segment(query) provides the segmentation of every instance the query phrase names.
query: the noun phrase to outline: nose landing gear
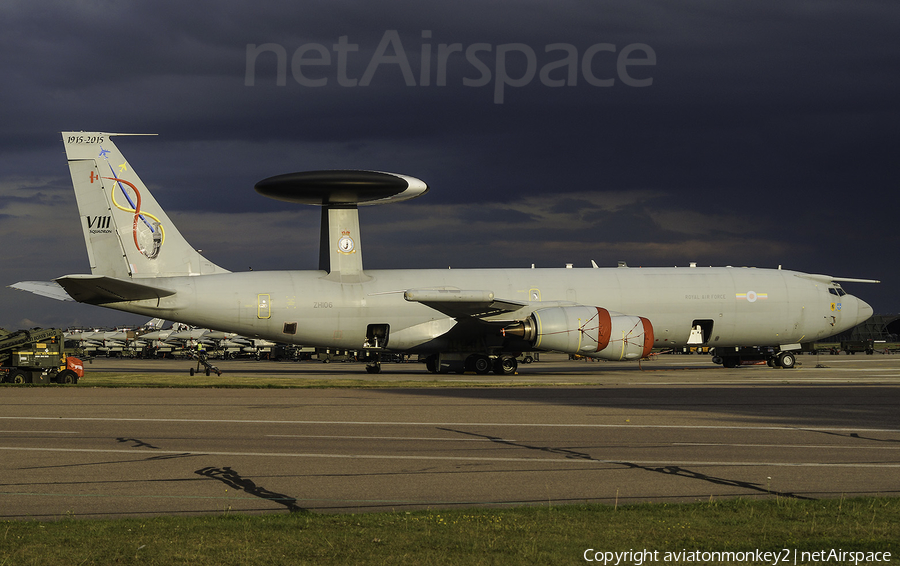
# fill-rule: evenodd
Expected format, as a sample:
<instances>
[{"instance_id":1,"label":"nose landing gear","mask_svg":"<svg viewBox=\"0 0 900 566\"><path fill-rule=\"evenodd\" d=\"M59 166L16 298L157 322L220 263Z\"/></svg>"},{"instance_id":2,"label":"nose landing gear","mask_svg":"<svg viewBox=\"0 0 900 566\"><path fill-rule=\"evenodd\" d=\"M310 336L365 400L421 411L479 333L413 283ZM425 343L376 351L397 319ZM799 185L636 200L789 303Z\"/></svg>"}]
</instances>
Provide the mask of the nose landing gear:
<instances>
[{"instance_id":1,"label":"nose landing gear","mask_svg":"<svg viewBox=\"0 0 900 566\"><path fill-rule=\"evenodd\" d=\"M750 365L760 363L764 361L769 367L778 368L790 369L795 367L797 363L796 354L792 351L782 351L776 352L772 349L754 348L742 348L732 351L717 351L712 359L714 363L723 365L726 368L733 368L743 365Z\"/></svg>"}]
</instances>

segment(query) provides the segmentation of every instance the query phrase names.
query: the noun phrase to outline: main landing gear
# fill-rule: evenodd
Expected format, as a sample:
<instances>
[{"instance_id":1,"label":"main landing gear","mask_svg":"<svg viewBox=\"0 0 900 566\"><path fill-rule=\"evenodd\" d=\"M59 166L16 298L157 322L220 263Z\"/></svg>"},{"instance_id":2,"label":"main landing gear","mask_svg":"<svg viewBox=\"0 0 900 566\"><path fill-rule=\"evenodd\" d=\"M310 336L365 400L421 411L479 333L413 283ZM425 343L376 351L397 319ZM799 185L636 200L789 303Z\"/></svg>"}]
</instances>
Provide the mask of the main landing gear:
<instances>
[{"instance_id":1,"label":"main landing gear","mask_svg":"<svg viewBox=\"0 0 900 566\"><path fill-rule=\"evenodd\" d=\"M498 375L513 375L517 372L518 363L515 357L511 355L491 356L479 353L477 354L434 354L426 357L426 369L432 373L458 373L473 372L479 375L486 375L492 371Z\"/></svg>"}]
</instances>

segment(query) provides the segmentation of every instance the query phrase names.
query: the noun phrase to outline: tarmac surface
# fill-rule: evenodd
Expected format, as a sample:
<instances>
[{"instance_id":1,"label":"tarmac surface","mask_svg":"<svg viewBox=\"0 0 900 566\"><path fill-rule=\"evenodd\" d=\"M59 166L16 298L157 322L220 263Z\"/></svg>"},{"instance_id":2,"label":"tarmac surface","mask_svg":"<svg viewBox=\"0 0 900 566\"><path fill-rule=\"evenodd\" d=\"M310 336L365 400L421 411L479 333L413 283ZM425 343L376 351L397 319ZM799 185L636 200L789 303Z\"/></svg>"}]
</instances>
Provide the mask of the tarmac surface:
<instances>
[{"instance_id":1,"label":"tarmac surface","mask_svg":"<svg viewBox=\"0 0 900 566\"><path fill-rule=\"evenodd\" d=\"M384 364L385 373L370 377L359 364L232 361L217 363L227 374L276 375L288 380L335 379L421 380L422 387L309 389L91 388L91 372L76 386L0 387L0 519L41 519L299 511L356 512L476 506L547 505L587 502L622 504L737 498L826 498L900 494L900 356L803 356L792 371L758 366L724 369L701 356L661 356L644 363L571 362L549 356L537 364L521 365L517 376L431 375L419 364ZM189 361L94 360L87 371L183 372L187 384ZM522 383L517 387L453 387L453 380Z\"/></svg>"}]
</instances>

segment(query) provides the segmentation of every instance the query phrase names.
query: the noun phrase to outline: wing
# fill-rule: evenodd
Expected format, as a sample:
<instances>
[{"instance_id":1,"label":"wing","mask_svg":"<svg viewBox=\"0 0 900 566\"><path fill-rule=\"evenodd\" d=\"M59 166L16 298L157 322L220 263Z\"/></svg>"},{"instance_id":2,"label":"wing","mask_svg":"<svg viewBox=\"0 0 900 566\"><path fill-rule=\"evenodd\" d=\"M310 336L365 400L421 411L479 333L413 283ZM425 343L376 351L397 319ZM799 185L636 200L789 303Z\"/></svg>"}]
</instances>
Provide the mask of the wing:
<instances>
[{"instance_id":1,"label":"wing","mask_svg":"<svg viewBox=\"0 0 900 566\"><path fill-rule=\"evenodd\" d=\"M485 318L505 313L517 311L527 306L524 302L494 298L494 293L486 290L431 289L410 289L404 292L404 299L410 302L418 302L453 318Z\"/></svg>"}]
</instances>

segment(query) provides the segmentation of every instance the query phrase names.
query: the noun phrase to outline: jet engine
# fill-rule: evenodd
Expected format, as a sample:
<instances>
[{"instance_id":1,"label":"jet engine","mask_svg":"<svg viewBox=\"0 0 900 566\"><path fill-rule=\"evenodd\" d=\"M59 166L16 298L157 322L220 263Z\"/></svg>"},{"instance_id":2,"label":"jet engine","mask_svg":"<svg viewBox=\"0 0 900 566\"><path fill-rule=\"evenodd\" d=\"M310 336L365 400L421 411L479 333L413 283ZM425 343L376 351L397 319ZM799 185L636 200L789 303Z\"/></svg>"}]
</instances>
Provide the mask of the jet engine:
<instances>
[{"instance_id":1,"label":"jet engine","mask_svg":"<svg viewBox=\"0 0 900 566\"><path fill-rule=\"evenodd\" d=\"M609 311L603 308L588 306L538 308L527 318L503 329L504 336L518 337L530 343L534 349L552 350L615 361L637 359L648 356L654 342L653 327L648 319Z\"/></svg>"}]
</instances>

